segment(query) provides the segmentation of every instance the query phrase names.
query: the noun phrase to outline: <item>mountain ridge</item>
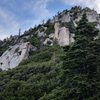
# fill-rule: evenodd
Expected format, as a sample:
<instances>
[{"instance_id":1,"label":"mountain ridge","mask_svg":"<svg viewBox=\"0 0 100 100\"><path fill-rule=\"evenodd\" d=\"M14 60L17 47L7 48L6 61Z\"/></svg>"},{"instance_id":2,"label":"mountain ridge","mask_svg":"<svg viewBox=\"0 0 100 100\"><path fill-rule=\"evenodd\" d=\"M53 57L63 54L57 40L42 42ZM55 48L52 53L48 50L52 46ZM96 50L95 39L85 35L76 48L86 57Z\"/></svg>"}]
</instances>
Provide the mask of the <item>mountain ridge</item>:
<instances>
[{"instance_id":1,"label":"mountain ridge","mask_svg":"<svg viewBox=\"0 0 100 100\"><path fill-rule=\"evenodd\" d=\"M82 9L80 6L74 6L76 7L72 7L71 10L65 10L60 13L58 11L58 15L54 16L53 19L49 19L47 22L34 27L34 28L29 29L29 30L24 32L24 34L20 35L21 34L14 36L10 36L10 38L5 39L2 41L0 41L1 46L0 47L1 51L0 52L1 58L0 58L1 60L2 61L3 56L2 54L8 49L13 45L13 46L19 44L19 43L23 44L24 43L29 42L33 45L35 50L38 50L46 47L47 46L53 46L55 43L61 46L62 47L72 44L75 40L74 41L75 33L75 28L77 27L78 23L80 20L83 14L86 13L88 21L92 24L94 24L97 29L100 30L100 15L94 10L92 10L88 8L87 7ZM4 62L2 62L1 62L1 66L0 68L2 68L2 63L4 64ZM22 61L21 59L20 63ZM99 37L94 37L97 38ZM27 56L28 58L28 55ZM23 58L24 60L24 57Z\"/></svg>"},{"instance_id":2,"label":"mountain ridge","mask_svg":"<svg viewBox=\"0 0 100 100\"><path fill-rule=\"evenodd\" d=\"M23 35L18 37L17 42L15 38L12 43L12 41L1 45L6 45L7 48L11 44L15 45L13 47L8 49L9 50L14 51L11 49L15 48L14 53L10 52L8 53L17 54L19 59L22 54L21 53L21 48L23 54L23 51L28 51L26 50L30 48L23 48L23 46L19 47L19 43L27 43L27 40L30 45L28 45L28 46L33 45L33 49L32 47L27 54L29 54L28 59L24 59L18 66L12 69L4 70L0 70L0 100L99 100L100 98L100 37L98 36L99 32L99 31L96 27L97 23L91 22L93 23L89 22L88 21L86 13L84 13L81 20L77 22L77 26L73 27L72 26L74 25L73 21L68 23L57 22L53 24L48 21L44 26L43 24L38 26L33 29L32 28L28 31L26 31ZM69 41L72 39L71 37L72 33L74 35L73 37L74 41ZM16 50L16 43L18 48ZM44 40L46 44L44 46ZM4 48L1 49L4 50ZM14 55L9 55L12 56Z\"/></svg>"}]
</instances>

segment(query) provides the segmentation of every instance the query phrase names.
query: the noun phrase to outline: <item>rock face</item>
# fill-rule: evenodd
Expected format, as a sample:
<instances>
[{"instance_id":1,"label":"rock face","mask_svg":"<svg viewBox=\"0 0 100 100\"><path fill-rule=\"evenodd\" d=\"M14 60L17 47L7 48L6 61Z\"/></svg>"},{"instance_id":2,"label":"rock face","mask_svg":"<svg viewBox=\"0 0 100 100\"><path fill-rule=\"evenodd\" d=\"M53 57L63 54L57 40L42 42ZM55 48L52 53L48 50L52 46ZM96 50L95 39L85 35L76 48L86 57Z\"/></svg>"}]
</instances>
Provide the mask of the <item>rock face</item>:
<instances>
[{"instance_id":1,"label":"rock face","mask_svg":"<svg viewBox=\"0 0 100 100\"><path fill-rule=\"evenodd\" d=\"M42 43L45 45L53 46L53 40L52 40L49 38L48 38Z\"/></svg>"},{"instance_id":2,"label":"rock face","mask_svg":"<svg viewBox=\"0 0 100 100\"><path fill-rule=\"evenodd\" d=\"M58 39L59 35L58 37L59 34L57 33L59 33L60 25L59 23L55 23L54 27L55 29L54 38L57 39Z\"/></svg>"},{"instance_id":3,"label":"rock face","mask_svg":"<svg viewBox=\"0 0 100 100\"><path fill-rule=\"evenodd\" d=\"M90 11L89 11L85 14L87 14L87 18L89 22L97 22L97 20L99 16L96 11L92 10Z\"/></svg>"},{"instance_id":4,"label":"rock face","mask_svg":"<svg viewBox=\"0 0 100 100\"><path fill-rule=\"evenodd\" d=\"M73 10L65 11L64 11L60 13L59 13L58 17L57 15L53 17L54 18L50 21L53 23L57 22L58 21L65 22L69 22L72 20L70 19L75 19L73 20L78 22L81 18L84 13L86 13L88 21L91 22L98 22L99 19L100 21L100 16L99 15L94 9L90 9L86 7L86 8L78 10L77 7L75 8L74 9L74 13ZM75 18L73 17L78 16ZM75 10L76 8L77 10ZM67 13L66 14L66 12L67 12ZM78 13L75 13L76 12ZM60 16L60 17L59 18L59 16Z\"/></svg>"},{"instance_id":5,"label":"rock face","mask_svg":"<svg viewBox=\"0 0 100 100\"><path fill-rule=\"evenodd\" d=\"M70 22L71 20L70 14L69 13L64 15L63 14L62 21L63 22Z\"/></svg>"},{"instance_id":6,"label":"rock face","mask_svg":"<svg viewBox=\"0 0 100 100\"><path fill-rule=\"evenodd\" d=\"M55 40L58 44L59 45L63 47L68 45L73 42L74 42L74 34L71 34L69 30L69 28L63 27L60 26L59 22L56 22L54 26L54 30L55 29L54 33L51 33L49 36L49 38L45 38L47 39L43 42L44 45L48 45L52 46Z\"/></svg>"},{"instance_id":7,"label":"rock face","mask_svg":"<svg viewBox=\"0 0 100 100\"><path fill-rule=\"evenodd\" d=\"M54 37L57 41L60 46L64 46L68 45L72 42L74 42L74 41L73 37L75 36L70 33L68 28L64 27L60 27L59 23L55 23L55 32Z\"/></svg>"},{"instance_id":8,"label":"rock face","mask_svg":"<svg viewBox=\"0 0 100 100\"><path fill-rule=\"evenodd\" d=\"M64 11L60 13L59 11L58 14L59 15L53 16L53 19L50 19L50 23L48 23L54 25L54 33L50 33L48 34L50 35L46 36L42 33L46 33L44 32L39 32L41 33L37 35L39 36L42 37L40 36L44 37L43 44L46 45L51 45L49 46L54 45L52 44L56 42L55 41L61 46L65 46L70 44L70 43L74 42L75 32L75 31L71 31L72 29L74 30L74 28L76 28L78 24L77 24L81 19L84 13L86 13L88 21L91 22L96 23L96 28L100 30L100 16L94 9L90 9L86 7L87 8L82 9L81 7L77 7L77 6L75 7L70 10L64 10ZM47 26L49 25L45 26L48 28ZM68 24L71 23L70 25Z\"/></svg>"},{"instance_id":9,"label":"rock face","mask_svg":"<svg viewBox=\"0 0 100 100\"><path fill-rule=\"evenodd\" d=\"M75 33L74 28L76 28L78 24L77 24L80 20L81 19L83 14L86 13L88 21L91 22L95 23L96 25L95 27L100 30L100 14L99 14L94 10L92 10L88 8L81 9L83 8L79 7L76 6L70 10L64 10L63 12L59 13L51 19L46 24L38 25L37 27L33 28L32 28L28 31L26 31L23 35L9 36L11 37L4 40L5 41L0 41L1 47L2 49L4 46L4 49L6 45L8 45L7 48L11 45L15 45L11 47L6 51L5 52L3 50L0 54L1 56L2 52L4 52L3 54L0 58L0 68L4 70L6 70L10 68L14 68L19 65L20 62L25 59L28 58L30 50L35 51L36 49L35 47L31 47L33 46L28 42L24 43L24 41L29 41L31 42L30 36L32 36L32 39L35 35L35 37L39 42L39 44L40 48L44 46L53 46L54 43L56 43L61 46L63 47L70 44L70 43L74 42ZM98 36L94 38L97 39L98 37ZM11 43L12 44L7 44L7 43ZM100 32L98 35L100 36Z\"/></svg>"},{"instance_id":10,"label":"rock face","mask_svg":"<svg viewBox=\"0 0 100 100\"><path fill-rule=\"evenodd\" d=\"M70 34L69 29L65 27L61 27L59 30L58 37L58 44L61 46L65 46L70 44L70 37L69 39Z\"/></svg>"},{"instance_id":11,"label":"rock face","mask_svg":"<svg viewBox=\"0 0 100 100\"><path fill-rule=\"evenodd\" d=\"M11 47L6 51L5 51L1 57L0 58L0 67L2 70L6 70L10 68L10 69L14 68L19 65L21 61L28 58L30 49L32 49L32 45L28 42L24 43L20 43L15 45Z\"/></svg>"},{"instance_id":12,"label":"rock face","mask_svg":"<svg viewBox=\"0 0 100 100\"><path fill-rule=\"evenodd\" d=\"M45 37L47 35L43 32L38 32L37 36L38 34L38 37Z\"/></svg>"},{"instance_id":13,"label":"rock face","mask_svg":"<svg viewBox=\"0 0 100 100\"><path fill-rule=\"evenodd\" d=\"M61 28L60 23L67 23L71 21L72 20L74 24L75 27L77 27L77 21L78 23L81 19L84 13L86 13L88 21L91 22L95 22L97 23L96 28L100 30L100 15L94 10L92 10L88 8L78 10L77 8L78 7L74 8L74 12L72 9L72 11L68 10L66 14L66 11L64 11L60 13L58 13L58 16L54 16L52 20L51 21L52 23L53 21L55 25L54 26L55 31L54 34L54 39L56 39L58 44L61 46L65 46L70 44L70 43L74 42L74 38L72 38L76 35L71 33L70 33L69 29L67 27L63 26Z\"/></svg>"}]
</instances>

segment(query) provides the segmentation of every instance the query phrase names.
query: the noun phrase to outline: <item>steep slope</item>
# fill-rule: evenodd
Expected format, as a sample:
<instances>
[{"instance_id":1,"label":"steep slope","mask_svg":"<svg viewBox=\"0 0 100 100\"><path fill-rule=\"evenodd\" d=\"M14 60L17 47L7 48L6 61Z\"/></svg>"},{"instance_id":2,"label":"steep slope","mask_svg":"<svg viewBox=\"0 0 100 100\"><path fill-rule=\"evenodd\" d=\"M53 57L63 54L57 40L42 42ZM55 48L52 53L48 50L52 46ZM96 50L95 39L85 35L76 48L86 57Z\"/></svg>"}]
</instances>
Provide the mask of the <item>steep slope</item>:
<instances>
[{"instance_id":1,"label":"steep slope","mask_svg":"<svg viewBox=\"0 0 100 100\"><path fill-rule=\"evenodd\" d=\"M24 58L24 55L23 57L19 56L15 56L15 57L16 58L12 57L17 54L12 53L14 54L11 53L15 51L12 49L10 53L9 51L9 47L14 46L13 48L17 48L17 47L20 43L25 44L25 42L30 42L34 47L38 49L38 50L46 47L47 46L53 46L55 43L63 47L71 44L76 40L74 40L76 28L79 22L82 17L83 14L86 13L88 21L92 24L94 24L96 28L100 30L100 15L94 10L92 10L88 8L82 8L78 6L74 6L76 7L72 7L71 10L65 10L57 15L53 17L54 18L47 21L47 22L34 27L34 28L29 29L29 30L24 32L24 34L16 36L9 36L11 37L4 40L5 41L0 41L0 55L2 55L0 59L1 60L0 64L0 68L4 69L13 68L17 66L17 65L23 60L19 58ZM13 60L16 61L16 64L13 64ZM22 46L21 48L19 47L20 49L25 48ZM24 49L21 51L24 52ZM7 53L6 57L5 54L6 53ZM12 64L8 64L11 62ZM4 51L5 51L7 52L4 53ZM17 59L15 60L13 59ZM26 46L25 47L26 49Z\"/></svg>"},{"instance_id":2,"label":"steep slope","mask_svg":"<svg viewBox=\"0 0 100 100\"><path fill-rule=\"evenodd\" d=\"M63 48L57 45L55 45L41 49L41 50L33 52L30 57L30 58L25 60L17 67L11 70L5 71L1 71L0 74L0 100L99 100L100 96L100 78L99 80L100 72L100 38L96 40L89 41L90 37L85 36L82 34L78 32L77 36L78 34L77 40L72 44ZM88 26L84 26L86 30L86 28L88 29ZM93 33L95 33L94 29L96 28L93 28ZM79 34L83 35L81 37ZM89 33L91 33L90 30Z\"/></svg>"},{"instance_id":3,"label":"steep slope","mask_svg":"<svg viewBox=\"0 0 100 100\"><path fill-rule=\"evenodd\" d=\"M28 59L30 50L32 49L32 45L28 42L26 43L20 43L15 45L11 47L6 51L4 52L0 58L0 68L3 70L11 69L14 68L19 65L22 60L27 59Z\"/></svg>"},{"instance_id":4,"label":"steep slope","mask_svg":"<svg viewBox=\"0 0 100 100\"><path fill-rule=\"evenodd\" d=\"M96 29L97 23L99 26L99 16L95 11L88 8L82 9L79 7L73 7L72 9L68 11L69 10L63 11L66 13L60 13L52 20L47 21L47 23L38 26L30 29L23 34L24 35L12 37L1 43L2 50L4 50L10 46L8 45L14 45L10 51L7 50L7 56L1 56L4 57L4 58L8 56L13 57L13 55L18 54L17 58L20 58L19 53L19 52L22 48L23 55L20 56L23 60L18 66L12 69L9 69L4 71L0 70L0 100L99 100L100 98L100 38L98 35L99 31ZM30 55L28 59L24 59L30 46L27 48L26 44L29 42L38 49L35 51L30 52ZM90 15L86 18L87 13L88 11ZM20 49L15 50L18 46ZM79 17L78 19L78 15L82 17L82 19ZM19 43L22 43L20 48ZM81 13L85 11L86 14ZM26 46L23 48L22 44ZM6 64L7 62L2 61ZM90 13L91 12L95 13L94 14ZM2 48L6 46L8 47L4 48ZM15 52L13 51L19 51L17 52L13 53ZM12 53L11 55L8 53ZM6 65L5 68L7 68ZM80 21L78 20L81 19ZM89 20L90 22L87 21Z\"/></svg>"},{"instance_id":5,"label":"steep slope","mask_svg":"<svg viewBox=\"0 0 100 100\"><path fill-rule=\"evenodd\" d=\"M29 30L24 32L24 34L16 36L12 36L9 38L5 40L5 42L7 41L9 42L14 41L11 43L16 44L19 40L19 42L22 41L20 42L25 41L29 41L33 38L36 39L37 43L38 41L37 45L40 41L41 43L41 44L37 46L43 45L43 43L48 37L52 42L52 39L50 39L52 34L53 34L53 41L54 41L56 37L56 39L59 43L59 37L58 39L59 32L61 32L69 36L67 39L73 38L73 34L75 34L75 29L77 26L79 21L82 17L83 14L86 13L88 21L93 24L95 24L96 28L100 29L100 15L93 9L89 9L88 7L86 8L81 8L80 6L77 6L73 7L69 10L65 10L61 12L57 12L59 13L51 19L49 19L46 23L40 24L39 25L34 27L35 28L30 28ZM68 45L69 44L67 40L65 43L65 45ZM35 41L34 43L34 47L36 45ZM62 28L64 27L67 29ZM64 40L64 37L63 38ZM65 38L66 40L66 37Z\"/></svg>"},{"instance_id":6,"label":"steep slope","mask_svg":"<svg viewBox=\"0 0 100 100\"><path fill-rule=\"evenodd\" d=\"M37 52L37 51L34 52L29 60L28 59L23 61L19 66L11 70L5 71L0 72L0 100L37 100L42 97L45 93L47 90L47 93L50 93L53 88L58 86L59 82L59 76L61 71L62 61L61 62L60 57L64 55L64 52L62 48L58 46L52 46L54 47L49 47L45 49L41 50Z\"/></svg>"}]
</instances>

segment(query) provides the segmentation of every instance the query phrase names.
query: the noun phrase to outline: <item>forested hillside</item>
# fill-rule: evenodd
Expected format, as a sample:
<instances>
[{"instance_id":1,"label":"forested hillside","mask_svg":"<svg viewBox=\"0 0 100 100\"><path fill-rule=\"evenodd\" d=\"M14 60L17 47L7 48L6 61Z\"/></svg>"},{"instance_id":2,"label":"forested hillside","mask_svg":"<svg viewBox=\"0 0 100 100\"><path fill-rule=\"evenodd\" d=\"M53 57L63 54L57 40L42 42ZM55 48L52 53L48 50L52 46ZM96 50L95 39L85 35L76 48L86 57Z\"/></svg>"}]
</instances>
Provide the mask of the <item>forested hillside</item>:
<instances>
[{"instance_id":1,"label":"forested hillside","mask_svg":"<svg viewBox=\"0 0 100 100\"><path fill-rule=\"evenodd\" d=\"M99 31L96 29L94 24L88 22L86 15L87 14L83 14L82 19L79 21L78 25L75 30L75 42L70 44L70 45L65 47L61 47L56 44L52 46L48 46L37 51L31 52L31 57L30 55L29 59L25 60L17 67L13 69L9 69L8 71L0 71L0 100L100 100L100 38L98 35Z\"/></svg>"}]
</instances>

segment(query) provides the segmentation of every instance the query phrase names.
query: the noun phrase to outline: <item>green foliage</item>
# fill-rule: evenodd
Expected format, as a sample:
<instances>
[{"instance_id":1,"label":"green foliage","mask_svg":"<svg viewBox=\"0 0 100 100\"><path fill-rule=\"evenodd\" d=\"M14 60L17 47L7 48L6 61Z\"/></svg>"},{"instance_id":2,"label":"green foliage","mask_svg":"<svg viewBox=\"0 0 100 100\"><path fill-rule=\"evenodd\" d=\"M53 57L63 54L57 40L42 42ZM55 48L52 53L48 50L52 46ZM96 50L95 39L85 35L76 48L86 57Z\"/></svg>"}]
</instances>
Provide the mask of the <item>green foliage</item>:
<instances>
[{"instance_id":1,"label":"green foliage","mask_svg":"<svg viewBox=\"0 0 100 100\"><path fill-rule=\"evenodd\" d=\"M35 35L31 36L30 36L28 40L32 45L38 47L39 49L41 42L40 44L40 39Z\"/></svg>"},{"instance_id":2,"label":"green foliage","mask_svg":"<svg viewBox=\"0 0 100 100\"><path fill-rule=\"evenodd\" d=\"M79 14L82 10L83 9L79 6L74 6L76 7L72 7L70 11L72 14L74 20L77 19Z\"/></svg>"},{"instance_id":3,"label":"green foliage","mask_svg":"<svg viewBox=\"0 0 100 100\"><path fill-rule=\"evenodd\" d=\"M54 25L48 22L45 26L47 27L47 29L45 33L48 35L52 33L54 33Z\"/></svg>"},{"instance_id":4,"label":"green foliage","mask_svg":"<svg viewBox=\"0 0 100 100\"><path fill-rule=\"evenodd\" d=\"M29 36L30 34L34 34L36 32L37 28L38 27L33 27L35 28L30 28L29 30L24 32L24 34L19 37L21 38L25 36Z\"/></svg>"},{"instance_id":5,"label":"green foliage","mask_svg":"<svg viewBox=\"0 0 100 100\"><path fill-rule=\"evenodd\" d=\"M94 26L88 23L85 13L82 18L82 20L80 20L79 24L76 30L76 34L75 43L71 46L70 46L65 49L66 53L66 56L64 56L64 60L63 67L64 73L62 77L63 80L61 81L64 81L64 84L62 88L63 89L67 88L65 89L67 90L66 99L71 100L99 100L99 88L100 84L98 75L100 75L100 71L98 74L98 69L100 65L100 52L96 52L99 50L100 43L96 41L98 41L99 40L94 40L94 35L95 37L98 33L98 32ZM66 76L65 78L63 77Z\"/></svg>"},{"instance_id":6,"label":"green foliage","mask_svg":"<svg viewBox=\"0 0 100 100\"><path fill-rule=\"evenodd\" d=\"M66 22L60 23L61 27L65 27L70 29L68 30L72 33L75 33L76 29L72 20L70 22Z\"/></svg>"},{"instance_id":7,"label":"green foliage","mask_svg":"<svg viewBox=\"0 0 100 100\"><path fill-rule=\"evenodd\" d=\"M86 16L86 14L83 14L83 16L79 23L77 28L77 32L76 35L81 35L86 36L89 40L91 38L92 40L94 36L95 37L98 33L98 30L96 29L94 24L90 23L89 24Z\"/></svg>"},{"instance_id":8,"label":"green foliage","mask_svg":"<svg viewBox=\"0 0 100 100\"><path fill-rule=\"evenodd\" d=\"M88 23L87 20L86 15L84 14L81 21L80 21L76 30L75 31L76 35L75 39L75 43L72 44L63 48L62 48L57 45L51 46L53 47L48 47L32 53L32 54L29 59L28 59L24 61L17 67L11 70L5 71L0 71L0 100L99 100L100 98L100 38L96 39L93 38L98 34L98 29L97 31L93 24ZM37 36L34 35L34 37L29 36L31 37L29 39L32 44L38 44ZM53 25L52 25L48 22L47 21L47 26L51 25L51 26L53 30ZM47 34L51 33L51 32L50 28L47 32ZM36 38L36 42L35 40L34 38ZM40 27L42 26L37 26Z\"/></svg>"},{"instance_id":9,"label":"green foliage","mask_svg":"<svg viewBox=\"0 0 100 100\"><path fill-rule=\"evenodd\" d=\"M43 62L51 60L51 58L53 54L47 51L47 52L40 53L32 57L33 61L38 62L42 62L45 61Z\"/></svg>"},{"instance_id":10,"label":"green foliage","mask_svg":"<svg viewBox=\"0 0 100 100\"><path fill-rule=\"evenodd\" d=\"M60 56L62 56L64 54L63 49L58 46L52 46L54 47L49 47L45 49L35 52L34 53L31 57L27 62L25 62L16 68L11 70L5 71L0 72L0 100L38 100L42 98L47 92L48 95L51 91L52 90L59 85L59 77L61 70L62 61L60 61ZM59 63L58 61L59 59ZM48 100L48 98L46 99Z\"/></svg>"}]
</instances>

